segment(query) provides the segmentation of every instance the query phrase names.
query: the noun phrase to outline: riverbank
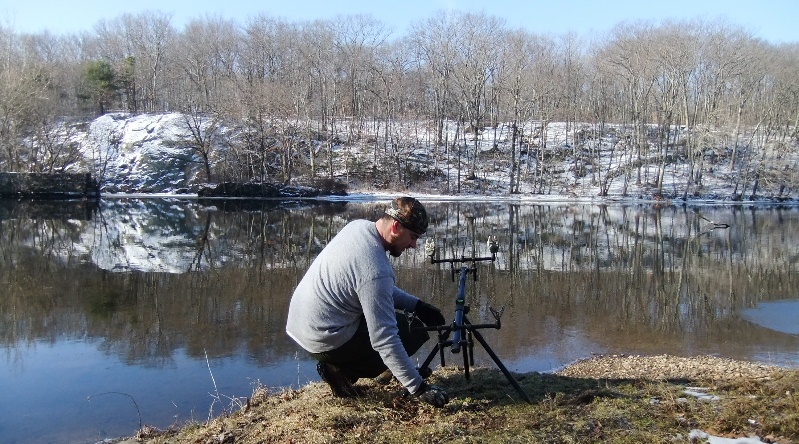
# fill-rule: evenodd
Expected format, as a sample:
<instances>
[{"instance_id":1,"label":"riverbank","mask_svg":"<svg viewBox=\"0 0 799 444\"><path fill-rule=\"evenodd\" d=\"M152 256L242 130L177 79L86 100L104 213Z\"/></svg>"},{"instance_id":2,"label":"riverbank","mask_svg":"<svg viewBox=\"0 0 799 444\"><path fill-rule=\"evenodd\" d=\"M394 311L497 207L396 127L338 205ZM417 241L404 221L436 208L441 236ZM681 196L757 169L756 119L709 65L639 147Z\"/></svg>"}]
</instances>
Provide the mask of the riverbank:
<instances>
[{"instance_id":1,"label":"riverbank","mask_svg":"<svg viewBox=\"0 0 799 444\"><path fill-rule=\"evenodd\" d=\"M686 358L671 356L601 356L577 362L555 373L531 373L514 375L533 402L525 403L497 369L473 369L469 381L457 367L437 368L430 381L445 388L454 398L444 409L436 409L403 394L397 382L384 386L368 381L358 382L367 390L365 395L355 399L334 399L325 383L312 383L298 390L274 391L257 389L251 398L230 404L232 411L206 423L195 423L165 431L144 427L135 437L121 442L150 444L299 442L306 443L356 442L406 443L411 442L557 442L562 443L603 442L626 443L659 442L702 442L799 443L799 396L794 392L799 385L799 370L708 356Z\"/></svg>"}]
</instances>

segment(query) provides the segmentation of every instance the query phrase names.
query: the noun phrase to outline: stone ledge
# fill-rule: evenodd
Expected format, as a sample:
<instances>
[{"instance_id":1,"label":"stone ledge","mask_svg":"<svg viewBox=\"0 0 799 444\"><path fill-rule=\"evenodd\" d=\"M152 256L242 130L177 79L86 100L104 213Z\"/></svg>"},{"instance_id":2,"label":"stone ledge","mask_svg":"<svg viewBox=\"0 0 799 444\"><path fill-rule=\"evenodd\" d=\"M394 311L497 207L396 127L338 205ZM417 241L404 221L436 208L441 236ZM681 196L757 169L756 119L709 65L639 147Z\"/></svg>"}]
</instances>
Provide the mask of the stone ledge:
<instances>
[{"instance_id":1,"label":"stone ledge","mask_svg":"<svg viewBox=\"0 0 799 444\"><path fill-rule=\"evenodd\" d=\"M4 172L0 174L0 197L5 198L65 199L76 198L99 198L100 193L99 184L90 174L54 173L26 173Z\"/></svg>"},{"instance_id":2,"label":"stone ledge","mask_svg":"<svg viewBox=\"0 0 799 444\"><path fill-rule=\"evenodd\" d=\"M347 193L340 189L323 189L310 187L285 185L269 183L246 183L224 182L217 184L206 184L200 187L197 193L199 197L226 197L249 198L310 198L324 196L343 196Z\"/></svg>"}]
</instances>

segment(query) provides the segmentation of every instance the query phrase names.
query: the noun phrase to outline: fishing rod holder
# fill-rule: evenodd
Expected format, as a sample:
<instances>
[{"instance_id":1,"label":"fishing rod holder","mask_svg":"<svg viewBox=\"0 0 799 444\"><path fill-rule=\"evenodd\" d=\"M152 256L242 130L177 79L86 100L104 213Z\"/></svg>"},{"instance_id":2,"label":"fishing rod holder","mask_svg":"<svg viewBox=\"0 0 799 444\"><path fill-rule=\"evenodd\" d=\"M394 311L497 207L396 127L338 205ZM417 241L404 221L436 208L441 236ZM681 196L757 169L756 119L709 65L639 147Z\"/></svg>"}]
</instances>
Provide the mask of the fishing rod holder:
<instances>
[{"instance_id":1,"label":"fishing rod holder","mask_svg":"<svg viewBox=\"0 0 799 444\"><path fill-rule=\"evenodd\" d=\"M422 374L431 373L429 366L437 354L440 358L441 366L445 366L445 355L444 348L449 347L452 354L462 353L465 379L470 379L470 367L474 365L474 352L475 340L480 344L520 395L527 403L533 403L526 393L485 340L479 330L487 328L501 329L501 317L504 311L504 306L499 311L489 307L489 311L494 319L493 323L472 324L467 317L469 306L466 302L467 277L471 274L474 281L478 281L477 264L481 262L495 262L499 248L495 237L489 237L488 246L491 255L483 257L475 256L463 256L456 258L435 259L436 252L435 241L429 238L425 244L425 252L430 258L430 264L439 264L446 263L451 265L451 274L453 282L458 275L458 291L456 295L454 320L448 325L417 327L426 331L435 331L438 335L438 342L420 367Z\"/></svg>"}]
</instances>

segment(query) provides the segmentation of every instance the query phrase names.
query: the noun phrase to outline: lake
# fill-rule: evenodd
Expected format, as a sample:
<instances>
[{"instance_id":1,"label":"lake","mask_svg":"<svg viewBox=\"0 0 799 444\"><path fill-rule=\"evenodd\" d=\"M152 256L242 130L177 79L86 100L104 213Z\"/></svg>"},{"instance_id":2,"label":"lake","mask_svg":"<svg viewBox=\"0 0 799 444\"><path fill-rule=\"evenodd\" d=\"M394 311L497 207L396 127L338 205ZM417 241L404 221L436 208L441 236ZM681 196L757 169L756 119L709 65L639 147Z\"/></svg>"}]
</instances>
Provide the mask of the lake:
<instances>
[{"instance_id":1,"label":"lake","mask_svg":"<svg viewBox=\"0 0 799 444\"><path fill-rule=\"evenodd\" d=\"M99 201L33 202L0 201L0 348L0 443L94 443L106 438L133 435L143 424L164 428L238 409L256 387L295 388L319 379L313 362L284 334L285 318L291 292L314 257L347 222L356 218L377 219L387 201L275 201L111 198ZM592 354L669 354L688 356L708 354L799 367L799 281L799 210L793 207L732 205L662 206L643 204L526 203L423 200L431 217L430 231L420 240L435 239L439 257L488 256L487 238L495 235L500 248L495 261L479 263L476 282L470 278L466 294L472 323L493 322L490 308L503 309L501 329L480 330L490 346L512 372L551 371ZM421 247L394 260L398 285L454 316L456 285L449 264L430 264ZM477 365L495 365L478 345ZM459 357L450 355L446 364L460 364ZM416 355L423 361L433 344Z\"/></svg>"}]
</instances>

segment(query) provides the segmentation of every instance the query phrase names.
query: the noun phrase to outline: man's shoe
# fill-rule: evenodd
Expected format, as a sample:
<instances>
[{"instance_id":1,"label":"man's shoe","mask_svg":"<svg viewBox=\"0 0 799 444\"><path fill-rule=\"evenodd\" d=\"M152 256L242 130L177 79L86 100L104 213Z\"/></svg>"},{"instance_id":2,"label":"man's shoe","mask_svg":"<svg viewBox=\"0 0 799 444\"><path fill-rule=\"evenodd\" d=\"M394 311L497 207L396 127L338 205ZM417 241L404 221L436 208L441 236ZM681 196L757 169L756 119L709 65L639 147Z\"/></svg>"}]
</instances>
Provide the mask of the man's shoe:
<instances>
[{"instance_id":1,"label":"man's shoe","mask_svg":"<svg viewBox=\"0 0 799 444\"><path fill-rule=\"evenodd\" d=\"M320 376L330 387L335 397L346 398L359 396L360 392L357 388L353 386L349 379L343 373L339 368L332 364L319 361L317 364L317 371Z\"/></svg>"},{"instance_id":2,"label":"man's shoe","mask_svg":"<svg viewBox=\"0 0 799 444\"><path fill-rule=\"evenodd\" d=\"M393 378L393 374L390 369L389 371L388 369L386 370L376 377L374 379L375 382L381 385L387 385L392 382Z\"/></svg>"},{"instance_id":3,"label":"man's shoe","mask_svg":"<svg viewBox=\"0 0 799 444\"><path fill-rule=\"evenodd\" d=\"M419 368L417 369L423 379L427 379L428 377L432 375L433 371L430 367L426 366L425 367Z\"/></svg>"}]
</instances>

